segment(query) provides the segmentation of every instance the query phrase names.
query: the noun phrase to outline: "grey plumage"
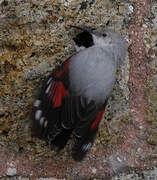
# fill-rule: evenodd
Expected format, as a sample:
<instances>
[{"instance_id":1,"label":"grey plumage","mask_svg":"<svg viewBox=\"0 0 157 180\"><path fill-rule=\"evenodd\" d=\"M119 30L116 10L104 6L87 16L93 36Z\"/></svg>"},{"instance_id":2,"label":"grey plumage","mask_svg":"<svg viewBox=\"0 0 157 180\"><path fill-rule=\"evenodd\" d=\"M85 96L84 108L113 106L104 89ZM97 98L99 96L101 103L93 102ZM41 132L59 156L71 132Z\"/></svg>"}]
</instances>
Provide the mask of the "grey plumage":
<instances>
[{"instance_id":1,"label":"grey plumage","mask_svg":"<svg viewBox=\"0 0 157 180\"><path fill-rule=\"evenodd\" d=\"M126 49L126 42L122 36L110 30L103 31L101 30L92 32L94 44L92 47L86 48L74 56L70 62L69 70L70 84L70 90L76 95L84 97L88 99L88 101L94 100L97 106L101 106L105 101L106 98L108 97L112 90L115 82L115 73L117 69L122 63L125 59Z\"/></svg>"}]
</instances>

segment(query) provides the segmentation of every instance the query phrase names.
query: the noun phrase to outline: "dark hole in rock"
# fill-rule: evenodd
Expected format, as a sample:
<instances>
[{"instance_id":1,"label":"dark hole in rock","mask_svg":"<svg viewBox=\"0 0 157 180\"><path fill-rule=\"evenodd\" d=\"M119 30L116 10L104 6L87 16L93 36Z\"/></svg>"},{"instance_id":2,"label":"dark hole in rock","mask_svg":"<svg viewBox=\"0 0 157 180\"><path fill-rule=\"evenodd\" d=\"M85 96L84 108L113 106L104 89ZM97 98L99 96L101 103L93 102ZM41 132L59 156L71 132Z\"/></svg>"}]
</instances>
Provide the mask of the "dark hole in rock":
<instances>
[{"instance_id":1,"label":"dark hole in rock","mask_svg":"<svg viewBox=\"0 0 157 180\"><path fill-rule=\"evenodd\" d=\"M33 53L29 56L31 57L35 56L35 52L31 52Z\"/></svg>"},{"instance_id":2,"label":"dark hole in rock","mask_svg":"<svg viewBox=\"0 0 157 180\"><path fill-rule=\"evenodd\" d=\"M106 24L106 26L108 26L110 22L109 19Z\"/></svg>"},{"instance_id":3,"label":"dark hole in rock","mask_svg":"<svg viewBox=\"0 0 157 180\"><path fill-rule=\"evenodd\" d=\"M35 4L34 4L30 7L32 8L36 8L39 7Z\"/></svg>"},{"instance_id":4,"label":"dark hole in rock","mask_svg":"<svg viewBox=\"0 0 157 180\"><path fill-rule=\"evenodd\" d=\"M3 0L5 1L2 2L2 6L7 6L8 5L8 1Z\"/></svg>"},{"instance_id":5,"label":"dark hole in rock","mask_svg":"<svg viewBox=\"0 0 157 180\"><path fill-rule=\"evenodd\" d=\"M95 0L91 0L89 3L90 6L95 3Z\"/></svg>"},{"instance_id":6,"label":"dark hole in rock","mask_svg":"<svg viewBox=\"0 0 157 180\"><path fill-rule=\"evenodd\" d=\"M5 114L3 113L3 114L0 114L0 118L4 117ZM0 81L1 82L1 81ZM1 84L1 83L0 83Z\"/></svg>"},{"instance_id":7,"label":"dark hole in rock","mask_svg":"<svg viewBox=\"0 0 157 180\"><path fill-rule=\"evenodd\" d=\"M2 133L2 135L7 136L8 136L8 131L3 130Z\"/></svg>"},{"instance_id":8,"label":"dark hole in rock","mask_svg":"<svg viewBox=\"0 0 157 180\"><path fill-rule=\"evenodd\" d=\"M80 9L83 10L81 9L86 9L88 5L87 2L83 2L79 5L81 5Z\"/></svg>"},{"instance_id":9,"label":"dark hole in rock","mask_svg":"<svg viewBox=\"0 0 157 180\"><path fill-rule=\"evenodd\" d=\"M23 147L20 147L19 150L20 153L22 153L24 149Z\"/></svg>"},{"instance_id":10,"label":"dark hole in rock","mask_svg":"<svg viewBox=\"0 0 157 180\"><path fill-rule=\"evenodd\" d=\"M13 51L15 51L17 48L15 45L7 44L5 46L8 50Z\"/></svg>"}]
</instances>

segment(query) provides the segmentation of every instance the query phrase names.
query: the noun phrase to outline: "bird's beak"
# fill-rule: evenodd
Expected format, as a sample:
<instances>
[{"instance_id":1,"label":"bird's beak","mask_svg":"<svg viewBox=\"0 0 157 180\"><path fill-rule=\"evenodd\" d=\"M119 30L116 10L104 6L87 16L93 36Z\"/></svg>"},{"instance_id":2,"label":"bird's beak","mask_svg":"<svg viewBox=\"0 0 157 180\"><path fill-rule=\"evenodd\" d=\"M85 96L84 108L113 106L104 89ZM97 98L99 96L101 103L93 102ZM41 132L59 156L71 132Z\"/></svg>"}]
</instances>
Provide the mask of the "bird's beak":
<instances>
[{"instance_id":1,"label":"bird's beak","mask_svg":"<svg viewBox=\"0 0 157 180\"><path fill-rule=\"evenodd\" d=\"M70 25L70 27L75 28L80 30L85 31L91 34L93 32L94 28L86 28L73 25Z\"/></svg>"}]
</instances>

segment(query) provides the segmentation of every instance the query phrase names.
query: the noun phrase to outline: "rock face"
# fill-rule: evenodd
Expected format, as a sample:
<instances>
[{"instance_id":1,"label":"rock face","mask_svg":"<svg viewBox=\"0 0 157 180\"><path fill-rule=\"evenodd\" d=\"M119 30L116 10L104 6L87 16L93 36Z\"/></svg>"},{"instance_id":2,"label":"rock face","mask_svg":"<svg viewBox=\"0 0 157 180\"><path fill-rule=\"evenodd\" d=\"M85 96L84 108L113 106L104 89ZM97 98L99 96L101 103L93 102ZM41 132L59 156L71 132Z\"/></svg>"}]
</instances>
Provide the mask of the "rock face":
<instances>
[{"instance_id":1,"label":"rock face","mask_svg":"<svg viewBox=\"0 0 157 180\"><path fill-rule=\"evenodd\" d=\"M157 165L156 159L157 147L157 65L156 59L157 55L157 41L156 37L157 31L157 3L155 0L151 2L147 0L117 0L113 1L109 0L92 0L86 1L66 0L46 0L48 1L36 0L27 1L21 0L0 0L0 108L0 177L13 176L18 179L24 177L32 178L39 177L37 178L47 177L65 179L108 178L119 173L128 168L143 169ZM77 32L69 28L70 24L94 27L105 26L121 33L125 37L128 42L128 54L127 59L122 68L117 73L117 82L114 90L109 100L94 147L82 163L76 163L71 158L71 148L69 143L63 151L58 154L52 151L46 143L31 135L31 115L32 103L39 91L43 80L47 77L54 67L62 62L75 51L72 39Z\"/></svg>"}]
</instances>

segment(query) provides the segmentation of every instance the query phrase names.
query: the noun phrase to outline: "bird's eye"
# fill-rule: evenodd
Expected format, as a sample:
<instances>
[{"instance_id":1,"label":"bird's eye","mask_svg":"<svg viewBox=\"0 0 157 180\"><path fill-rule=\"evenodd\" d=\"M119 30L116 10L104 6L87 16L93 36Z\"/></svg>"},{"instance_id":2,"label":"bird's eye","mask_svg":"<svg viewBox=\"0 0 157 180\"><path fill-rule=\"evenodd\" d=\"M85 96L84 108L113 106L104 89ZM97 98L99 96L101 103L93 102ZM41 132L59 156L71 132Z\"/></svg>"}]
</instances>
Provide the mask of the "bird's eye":
<instances>
[{"instance_id":1,"label":"bird's eye","mask_svg":"<svg viewBox=\"0 0 157 180\"><path fill-rule=\"evenodd\" d=\"M102 36L105 37L108 35L105 33L103 33Z\"/></svg>"}]
</instances>

